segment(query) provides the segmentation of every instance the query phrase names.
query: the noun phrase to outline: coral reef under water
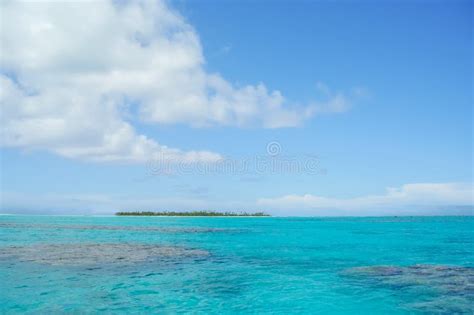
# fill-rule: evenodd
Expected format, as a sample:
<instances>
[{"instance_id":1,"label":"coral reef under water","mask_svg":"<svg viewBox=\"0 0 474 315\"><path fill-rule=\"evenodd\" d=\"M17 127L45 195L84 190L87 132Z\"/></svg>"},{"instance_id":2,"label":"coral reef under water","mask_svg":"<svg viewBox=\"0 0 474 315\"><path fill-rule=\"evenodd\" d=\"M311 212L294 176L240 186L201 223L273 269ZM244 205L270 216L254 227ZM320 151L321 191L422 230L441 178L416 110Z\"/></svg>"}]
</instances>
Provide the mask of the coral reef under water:
<instances>
[{"instance_id":1,"label":"coral reef under water","mask_svg":"<svg viewBox=\"0 0 474 315\"><path fill-rule=\"evenodd\" d=\"M411 266L368 266L351 268L344 271L342 275L352 277L356 279L364 281L366 285L368 280L371 284L390 288L402 292L410 290L419 292L420 296L427 295L430 297L405 305L408 308L431 313L460 314L474 314L474 268L470 267L439 265L413 265Z\"/></svg>"},{"instance_id":2,"label":"coral reef under water","mask_svg":"<svg viewBox=\"0 0 474 315\"><path fill-rule=\"evenodd\" d=\"M116 244L105 243L77 244L72 243L68 244L39 244L27 246L12 246L0 248L0 259L13 259L20 262L30 262L58 266L83 266L109 264L118 264L123 265L156 260L167 260L171 259L176 260L184 259L188 257L207 257L209 253L203 250L180 247L156 245L150 244L132 244L124 243Z\"/></svg>"},{"instance_id":3,"label":"coral reef under water","mask_svg":"<svg viewBox=\"0 0 474 315\"><path fill-rule=\"evenodd\" d=\"M143 226L128 226L120 225L122 226L110 225L71 225L49 224L29 224L7 223L0 223L0 228L12 228L19 229L24 228L28 229L32 228L39 229L48 229L93 230L120 231L144 231L148 232L171 233L175 234L178 233L206 233L229 232L239 232L242 230L226 228L194 227L165 227Z\"/></svg>"}]
</instances>

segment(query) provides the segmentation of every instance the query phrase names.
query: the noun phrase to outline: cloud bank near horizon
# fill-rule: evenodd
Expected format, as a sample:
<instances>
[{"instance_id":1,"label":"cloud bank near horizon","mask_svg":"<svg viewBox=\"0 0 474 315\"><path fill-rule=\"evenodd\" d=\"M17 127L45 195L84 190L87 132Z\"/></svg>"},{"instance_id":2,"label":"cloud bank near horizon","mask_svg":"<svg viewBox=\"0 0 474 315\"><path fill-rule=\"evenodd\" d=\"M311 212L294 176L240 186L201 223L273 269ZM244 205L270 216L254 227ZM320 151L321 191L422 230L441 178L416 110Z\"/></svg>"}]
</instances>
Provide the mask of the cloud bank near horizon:
<instances>
[{"instance_id":1,"label":"cloud bank near horizon","mask_svg":"<svg viewBox=\"0 0 474 315\"><path fill-rule=\"evenodd\" d=\"M99 195L61 195L49 194L37 195L2 192L0 203L0 212L5 213L46 214L111 214L116 211L157 210L189 211L196 210L231 211L241 210L250 212L263 211L276 216L364 216L419 215L474 215L474 185L466 183L418 183L407 184L397 188L388 188L384 195L373 195L344 199L322 197L309 194L303 195L290 195L274 198L261 198L254 202L236 201L228 201L224 203L195 197L183 198L125 198L121 196Z\"/></svg>"},{"instance_id":2,"label":"cloud bank near horizon","mask_svg":"<svg viewBox=\"0 0 474 315\"><path fill-rule=\"evenodd\" d=\"M179 14L162 1L138 1L116 2L111 1L50 3L42 2L2 1L1 6L3 19L0 40L2 44L2 56L0 60L1 146L44 150L69 158L97 162L143 162L157 158L181 162L215 162L221 158L220 154L203 150L184 151L166 146L136 130L134 123L163 124L183 124L195 127L227 126L272 128L295 127L319 113L339 113L348 110L352 104L350 98L342 93L333 93L319 83L318 90L324 89L325 101L302 105L287 100L280 91L268 89L264 84L238 86L226 80L219 73L210 73L205 70L205 60L199 37L195 29Z\"/></svg>"},{"instance_id":3,"label":"cloud bank near horizon","mask_svg":"<svg viewBox=\"0 0 474 315\"><path fill-rule=\"evenodd\" d=\"M291 211L296 211L301 214L324 215L403 215L427 215L431 214L474 215L474 185L470 183L413 183L403 185L399 187L390 187L386 189L385 194L363 196L345 199L324 197L311 194L297 195L289 195L273 198L262 198L257 201L258 206L273 208L276 213Z\"/></svg>"}]
</instances>

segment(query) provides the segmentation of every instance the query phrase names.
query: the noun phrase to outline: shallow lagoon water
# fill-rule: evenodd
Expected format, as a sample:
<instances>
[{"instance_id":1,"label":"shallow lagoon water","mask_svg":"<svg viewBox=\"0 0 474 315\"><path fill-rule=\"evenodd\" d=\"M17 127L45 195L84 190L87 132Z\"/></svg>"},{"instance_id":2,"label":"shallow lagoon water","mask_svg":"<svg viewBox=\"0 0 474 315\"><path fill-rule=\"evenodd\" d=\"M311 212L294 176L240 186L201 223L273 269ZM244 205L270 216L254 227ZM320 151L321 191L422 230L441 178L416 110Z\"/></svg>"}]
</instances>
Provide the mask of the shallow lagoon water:
<instances>
[{"instance_id":1,"label":"shallow lagoon water","mask_svg":"<svg viewBox=\"0 0 474 315\"><path fill-rule=\"evenodd\" d=\"M91 313L102 311L110 313L183 312L206 313L310 313L333 314L357 313L390 314L459 313L472 314L474 310L474 217L288 218L136 217L8 216L0 216L0 313Z\"/></svg>"}]
</instances>

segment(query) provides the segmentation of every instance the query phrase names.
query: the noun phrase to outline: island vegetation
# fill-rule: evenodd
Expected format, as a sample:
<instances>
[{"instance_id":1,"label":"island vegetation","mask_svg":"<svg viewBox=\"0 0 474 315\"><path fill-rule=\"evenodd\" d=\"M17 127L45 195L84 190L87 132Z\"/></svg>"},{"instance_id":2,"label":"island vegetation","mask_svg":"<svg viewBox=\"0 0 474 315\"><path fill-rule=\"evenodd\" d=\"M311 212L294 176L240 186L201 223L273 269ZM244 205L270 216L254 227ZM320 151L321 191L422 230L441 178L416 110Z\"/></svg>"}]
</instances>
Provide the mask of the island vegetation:
<instances>
[{"instance_id":1,"label":"island vegetation","mask_svg":"<svg viewBox=\"0 0 474 315\"><path fill-rule=\"evenodd\" d=\"M247 216L254 217L266 217L271 215L262 212L249 213L247 212L228 212L206 211L191 211L187 212L165 211L156 212L150 211L121 211L116 213L117 216L199 216L222 217L243 217Z\"/></svg>"}]
</instances>

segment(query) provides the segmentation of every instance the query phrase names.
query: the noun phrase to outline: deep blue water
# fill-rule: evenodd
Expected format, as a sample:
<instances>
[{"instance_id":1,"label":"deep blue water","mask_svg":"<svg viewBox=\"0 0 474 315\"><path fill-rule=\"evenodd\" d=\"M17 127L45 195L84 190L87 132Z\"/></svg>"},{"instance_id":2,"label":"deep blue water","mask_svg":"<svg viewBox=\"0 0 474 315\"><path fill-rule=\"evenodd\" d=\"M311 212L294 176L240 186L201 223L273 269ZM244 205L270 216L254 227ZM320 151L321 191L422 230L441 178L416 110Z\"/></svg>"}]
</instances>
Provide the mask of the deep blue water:
<instances>
[{"instance_id":1,"label":"deep blue water","mask_svg":"<svg viewBox=\"0 0 474 315\"><path fill-rule=\"evenodd\" d=\"M93 313L99 311L110 313L265 313L360 314L473 313L474 293L474 217L294 218L114 217L34 216L0 216L0 313Z\"/></svg>"}]
</instances>

